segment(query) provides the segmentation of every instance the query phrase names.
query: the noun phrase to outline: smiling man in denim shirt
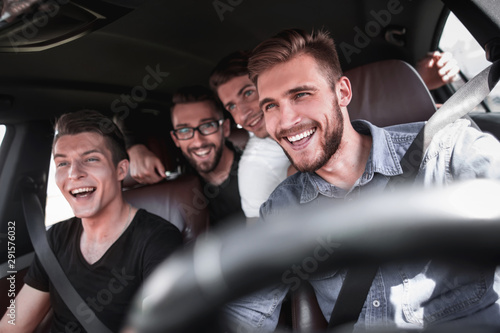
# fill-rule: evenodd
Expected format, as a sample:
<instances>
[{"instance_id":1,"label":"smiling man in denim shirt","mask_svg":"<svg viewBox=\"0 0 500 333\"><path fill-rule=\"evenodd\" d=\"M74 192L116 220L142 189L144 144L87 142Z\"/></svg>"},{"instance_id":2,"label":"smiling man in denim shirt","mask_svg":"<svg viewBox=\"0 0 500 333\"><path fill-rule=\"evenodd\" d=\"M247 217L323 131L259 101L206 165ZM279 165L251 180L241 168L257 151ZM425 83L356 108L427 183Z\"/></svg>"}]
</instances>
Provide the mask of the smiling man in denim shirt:
<instances>
[{"instance_id":1,"label":"smiling man in denim shirt","mask_svg":"<svg viewBox=\"0 0 500 333\"><path fill-rule=\"evenodd\" d=\"M268 132L281 146L295 167L299 172L282 182L261 207L261 219L265 220L286 207L304 207L320 201L332 203L384 191L390 178L402 173L400 161L424 123L404 124L381 129L365 121L350 122L347 110L351 97L350 82L342 73L333 41L326 32L307 33L297 30L287 30L257 46L249 63L250 76L256 85ZM358 320L354 329L367 329L380 327L421 328L451 322L460 325L489 325L500 327L499 289L495 280L495 268L480 268L463 265L457 267L434 261L382 265L377 272ZM453 181L480 178L500 178L500 144L494 137L471 128L468 120L458 120L445 128L435 136L424 157L416 181L425 185L443 185ZM263 331L272 331L276 326L281 303L291 285L279 285L239 300L229 307L228 314L242 325L248 325ZM328 321L347 271L342 269L308 279L314 289L323 314Z\"/></svg>"}]
</instances>

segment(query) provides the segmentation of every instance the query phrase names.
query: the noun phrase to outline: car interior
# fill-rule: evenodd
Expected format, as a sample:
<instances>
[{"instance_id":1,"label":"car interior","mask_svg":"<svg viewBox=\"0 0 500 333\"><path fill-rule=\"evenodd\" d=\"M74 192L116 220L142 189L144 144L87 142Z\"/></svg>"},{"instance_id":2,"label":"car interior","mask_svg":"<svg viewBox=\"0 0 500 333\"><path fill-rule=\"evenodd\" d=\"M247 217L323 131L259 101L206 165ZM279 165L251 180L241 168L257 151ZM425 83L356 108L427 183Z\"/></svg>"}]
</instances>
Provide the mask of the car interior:
<instances>
[{"instance_id":1,"label":"car interior","mask_svg":"<svg viewBox=\"0 0 500 333\"><path fill-rule=\"evenodd\" d=\"M118 121L133 121L151 135L147 139L149 149L161 158L171 177L157 185L141 185L128 178L124 183L124 195L129 202L165 218L181 230L187 247L191 247L209 231L208 211L199 178L192 172L168 135L159 136L154 133L168 133L172 127L168 119L172 96L178 88L197 84L207 86L210 72L222 57L236 50L250 50L262 41L287 28L327 29L335 40L344 74L350 79L353 87L353 99L349 107L350 119L366 119L379 126L387 126L409 122L428 120L458 89L452 83L430 92L415 69L416 62L432 51L440 50L440 40L449 15L455 15L482 48L482 57L490 63L500 60L500 8L494 0L330 0L254 1L232 0L177 1L157 0L60 0L29 1L29 9L20 9L18 1L0 1L0 123L6 131L0 146L0 313L4 313L10 302L11 276L15 274L15 292L23 286L23 278L34 256L32 241L29 236L21 197L25 191L35 192L42 207L46 206L54 122L58 115L83 109L95 109ZM320 312L313 292L306 282L286 298L280 318L279 330L308 332L326 330L327 322ZM469 115L479 128L500 138L500 95L481 102ZM230 141L244 149L248 133L234 124ZM466 82L473 78L461 72L461 79ZM41 324L38 332L47 331L47 324Z\"/></svg>"}]
</instances>

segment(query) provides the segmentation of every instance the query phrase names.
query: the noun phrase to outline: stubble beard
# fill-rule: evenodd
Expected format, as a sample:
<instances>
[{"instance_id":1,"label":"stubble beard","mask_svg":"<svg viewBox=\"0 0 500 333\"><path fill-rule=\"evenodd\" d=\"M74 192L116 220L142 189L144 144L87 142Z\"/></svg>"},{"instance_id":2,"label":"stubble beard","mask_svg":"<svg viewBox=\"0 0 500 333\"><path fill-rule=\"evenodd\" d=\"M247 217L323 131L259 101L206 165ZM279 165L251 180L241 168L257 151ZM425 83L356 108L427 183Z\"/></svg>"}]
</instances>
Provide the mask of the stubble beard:
<instances>
[{"instance_id":1,"label":"stubble beard","mask_svg":"<svg viewBox=\"0 0 500 333\"><path fill-rule=\"evenodd\" d=\"M201 162L201 163L191 156L192 153L189 153L189 156L185 156L190 164L194 167L197 172L201 174L205 173L209 173L215 170L219 163L221 159L223 150L224 142L225 141L221 140L221 144L217 147L217 146L213 144L207 145L213 147L215 151L215 155L213 159L205 162Z\"/></svg>"},{"instance_id":2,"label":"stubble beard","mask_svg":"<svg viewBox=\"0 0 500 333\"><path fill-rule=\"evenodd\" d=\"M342 139L344 124L344 119L339 105L334 100L333 109L334 118L332 122L333 126L332 130L328 132L325 132L324 141L320 143L320 154L313 160L309 160L306 158L300 158L294 161L292 158L284 148L283 150L293 166L300 172L315 172L326 164L337 151L340 145Z\"/></svg>"}]
</instances>

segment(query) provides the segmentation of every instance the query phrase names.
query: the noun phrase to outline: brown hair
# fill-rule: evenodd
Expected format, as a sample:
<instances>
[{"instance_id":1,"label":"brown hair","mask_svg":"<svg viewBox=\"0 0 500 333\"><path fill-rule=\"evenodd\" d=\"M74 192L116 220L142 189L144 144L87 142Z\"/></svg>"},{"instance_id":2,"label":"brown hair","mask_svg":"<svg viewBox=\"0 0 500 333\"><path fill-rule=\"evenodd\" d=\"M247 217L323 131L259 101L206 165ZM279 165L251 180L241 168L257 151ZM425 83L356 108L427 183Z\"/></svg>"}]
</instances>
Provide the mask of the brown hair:
<instances>
[{"instance_id":1,"label":"brown hair","mask_svg":"<svg viewBox=\"0 0 500 333\"><path fill-rule=\"evenodd\" d=\"M222 59L220 61L213 70L209 78L209 84L211 89L216 93L219 86L226 83L233 78L249 74L248 67L248 62L251 52L249 51L237 51L228 55Z\"/></svg>"},{"instance_id":2,"label":"brown hair","mask_svg":"<svg viewBox=\"0 0 500 333\"><path fill-rule=\"evenodd\" d=\"M124 159L129 159L125 144L124 136L116 124L109 118L94 110L83 110L64 114L57 119L55 126L55 134L53 142L53 147L54 147L58 139L65 135L74 135L86 132L96 133L104 137L109 149L111 152L114 165L117 166L120 161Z\"/></svg>"},{"instance_id":3,"label":"brown hair","mask_svg":"<svg viewBox=\"0 0 500 333\"><path fill-rule=\"evenodd\" d=\"M316 61L322 72L324 72L333 90L335 84L342 75L342 71L339 60L334 41L326 30L312 31L310 34L300 29L289 29L281 32L269 39L259 44L254 50L248 64L250 78L256 86L259 74L279 64L286 62L299 55L306 54L311 55Z\"/></svg>"},{"instance_id":4,"label":"brown hair","mask_svg":"<svg viewBox=\"0 0 500 333\"><path fill-rule=\"evenodd\" d=\"M184 104L200 102L207 101L213 104L214 110L222 117L224 117L224 113L222 108L220 104L211 90L201 85L196 85L194 86L188 86L180 88L177 91L173 96L172 100L173 104L171 111L172 111L176 104Z\"/></svg>"}]
</instances>

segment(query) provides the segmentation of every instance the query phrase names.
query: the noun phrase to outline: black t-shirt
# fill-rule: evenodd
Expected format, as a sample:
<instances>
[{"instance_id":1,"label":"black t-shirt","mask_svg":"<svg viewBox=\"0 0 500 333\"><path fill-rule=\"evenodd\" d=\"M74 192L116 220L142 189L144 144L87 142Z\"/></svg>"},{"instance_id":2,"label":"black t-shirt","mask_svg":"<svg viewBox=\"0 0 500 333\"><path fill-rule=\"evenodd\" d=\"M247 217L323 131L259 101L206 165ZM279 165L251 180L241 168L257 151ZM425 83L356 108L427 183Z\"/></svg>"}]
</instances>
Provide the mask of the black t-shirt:
<instances>
[{"instance_id":1,"label":"black t-shirt","mask_svg":"<svg viewBox=\"0 0 500 333\"><path fill-rule=\"evenodd\" d=\"M98 261L91 265L84 259L80 249L80 240L83 229L80 219L75 217L56 224L49 229L47 236L49 243L69 280L80 295L101 321L113 332L118 332L123 324L132 299L141 284L157 265L182 244L182 235L175 226L158 216L139 209L129 226ZM39 261L36 257L25 278L25 283L36 289L50 293L51 304L54 311L54 317L51 332L85 332L55 290ZM87 314L90 319L92 315L85 312L82 307L81 312L85 318Z\"/></svg>"},{"instance_id":2,"label":"black t-shirt","mask_svg":"<svg viewBox=\"0 0 500 333\"><path fill-rule=\"evenodd\" d=\"M234 158L228 178L224 182L219 185L215 185L208 183L201 177L200 178L203 188L203 192L209 203L210 224L214 227L220 227L229 224L241 222L245 223L245 216L241 206L241 199L238 184L238 167L242 152L234 147L231 143L226 142L227 146L234 151Z\"/></svg>"}]
</instances>

